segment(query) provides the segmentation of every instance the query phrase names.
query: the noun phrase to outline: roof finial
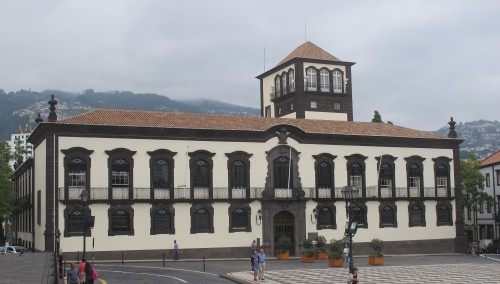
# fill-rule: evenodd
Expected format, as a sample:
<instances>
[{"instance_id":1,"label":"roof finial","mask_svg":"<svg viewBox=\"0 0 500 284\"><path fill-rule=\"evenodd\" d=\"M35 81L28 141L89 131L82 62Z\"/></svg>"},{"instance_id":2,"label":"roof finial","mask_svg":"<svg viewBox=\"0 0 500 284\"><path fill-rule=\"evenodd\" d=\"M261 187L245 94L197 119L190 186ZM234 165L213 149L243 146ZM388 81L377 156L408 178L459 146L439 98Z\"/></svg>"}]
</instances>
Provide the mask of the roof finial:
<instances>
[{"instance_id":1,"label":"roof finial","mask_svg":"<svg viewBox=\"0 0 500 284\"><path fill-rule=\"evenodd\" d=\"M40 113L38 113L38 116L35 120L35 121L38 125L40 122L43 122L43 118L42 118Z\"/></svg>"},{"instance_id":2,"label":"roof finial","mask_svg":"<svg viewBox=\"0 0 500 284\"><path fill-rule=\"evenodd\" d=\"M56 122L57 120L57 115L55 111L56 107L54 106L57 105L57 100L54 99L54 95L51 95L51 100L48 101L48 102L50 106L50 112L48 117L48 121L51 122Z\"/></svg>"},{"instance_id":3,"label":"roof finial","mask_svg":"<svg viewBox=\"0 0 500 284\"><path fill-rule=\"evenodd\" d=\"M449 126L449 130L448 137L451 138L457 138L457 134L455 130L455 126L456 122L454 120L453 122L453 117L451 117L449 123L448 121Z\"/></svg>"}]
</instances>

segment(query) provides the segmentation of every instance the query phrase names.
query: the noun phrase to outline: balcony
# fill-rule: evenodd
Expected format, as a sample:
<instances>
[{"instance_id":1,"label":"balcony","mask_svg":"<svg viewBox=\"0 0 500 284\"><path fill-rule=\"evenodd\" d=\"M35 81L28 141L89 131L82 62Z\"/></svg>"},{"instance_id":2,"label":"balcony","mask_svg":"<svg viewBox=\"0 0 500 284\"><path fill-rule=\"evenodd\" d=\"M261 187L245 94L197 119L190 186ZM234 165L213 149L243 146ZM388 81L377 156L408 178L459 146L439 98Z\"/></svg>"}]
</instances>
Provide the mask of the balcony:
<instances>
[{"instance_id":1,"label":"balcony","mask_svg":"<svg viewBox=\"0 0 500 284\"><path fill-rule=\"evenodd\" d=\"M223 200L262 199L262 194L265 188L224 188L217 187L211 189L207 187L185 188L156 188L152 190L149 188L133 188L131 194L128 188L114 187L110 189L106 187L94 187L90 189L90 195L89 200L106 202L110 200L132 200L136 201L149 202L153 200ZM454 189L451 189L449 196L446 188L424 187L423 189L415 188L397 187L393 189L388 187L369 186L358 195L358 199L403 199L422 198L426 199L447 198L454 198ZM341 192L342 187L329 188L325 187L318 188L312 187L303 187L301 192L300 190L283 188L276 188L272 190L272 198L280 200L292 199L297 198L327 200L339 200L343 199ZM65 201L80 200L80 195L85 187L69 187L65 193L65 188L61 187L59 190L59 201Z\"/></svg>"}]
</instances>

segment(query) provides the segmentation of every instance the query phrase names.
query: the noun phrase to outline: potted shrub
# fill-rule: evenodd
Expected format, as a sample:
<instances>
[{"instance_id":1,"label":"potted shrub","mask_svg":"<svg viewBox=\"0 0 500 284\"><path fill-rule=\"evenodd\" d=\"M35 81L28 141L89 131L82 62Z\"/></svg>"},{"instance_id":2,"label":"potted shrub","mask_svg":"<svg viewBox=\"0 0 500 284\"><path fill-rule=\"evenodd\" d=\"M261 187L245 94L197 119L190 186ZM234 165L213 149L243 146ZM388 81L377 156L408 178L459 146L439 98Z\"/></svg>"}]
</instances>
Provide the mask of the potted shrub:
<instances>
[{"instance_id":1,"label":"potted shrub","mask_svg":"<svg viewBox=\"0 0 500 284\"><path fill-rule=\"evenodd\" d=\"M369 257L369 264L372 265L383 265L384 262L383 259L384 254L382 252L384 245L383 241L377 238L374 238L369 244L370 248L374 249L372 253Z\"/></svg>"},{"instance_id":2,"label":"potted shrub","mask_svg":"<svg viewBox=\"0 0 500 284\"><path fill-rule=\"evenodd\" d=\"M328 256L328 262L329 266L334 267L342 267L344 263L343 252L343 248L344 242L343 240L339 240L331 239L329 245L330 252Z\"/></svg>"},{"instance_id":3,"label":"potted shrub","mask_svg":"<svg viewBox=\"0 0 500 284\"><path fill-rule=\"evenodd\" d=\"M315 262L316 251L313 248L312 250L313 244L312 240L308 239L305 239L302 244L303 248L305 249L301 256L301 258L302 262L309 263Z\"/></svg>"},{"instance_id":4,"label":"potted shrub","mask_svg":"<svg viewBox=\"0 0 500 284\"><path fill-rule=\"evenodd\" d=\"M311 263L315 262L316 251L313 249L308 249L303 252L301 257L301 261L305 263Z\"/></svg>"},{"instance_id":5,"label":"potted shrub","mask_svg":"<svg viewBox=\"0 0 500 284\"><path fill-rule=\"evenodd\" d=\"M291 238L287 236L283 236L278 239L277 247L279 248L276 251L276 255L278 260L288 260L289 258L289 250L291 243Z\"/></svg>"},{"instance_id":6,"label":"potted shrub","mask_svg":"<svg viewBox=\"0 0 500 284\"><path fill-rule=\"evenodd\" d=\"M323 236L318 236L316 239L316 259L326 259L328 256L326 245L327 243L326 238Z\"/></svg>"}]
</instances>

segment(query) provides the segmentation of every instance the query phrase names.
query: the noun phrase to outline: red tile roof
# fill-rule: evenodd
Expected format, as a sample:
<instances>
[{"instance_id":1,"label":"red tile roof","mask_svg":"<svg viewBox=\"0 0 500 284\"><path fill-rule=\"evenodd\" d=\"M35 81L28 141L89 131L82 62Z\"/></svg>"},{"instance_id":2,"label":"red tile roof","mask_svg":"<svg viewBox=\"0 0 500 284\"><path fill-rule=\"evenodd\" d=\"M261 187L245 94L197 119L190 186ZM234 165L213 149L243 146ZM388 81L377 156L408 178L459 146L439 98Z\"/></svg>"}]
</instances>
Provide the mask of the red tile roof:
<instances>
[{"instance_id":1,"label":"red tile roof","mask_svg":"<svg viewBox=\"0 0 500 284\"><path fill-rule=\"evenodd\" d=\"M486 166L497 163L500 163L500 151L497 151L497 152L493 154L485 159L481 161L481 165L479 166Z\"/></svg>"},{"instance_id":2,"label":"red tile roof","mask_svg":"<svg viewBox=\"0 0 500 284\"><path fill-rule=\"evenodd\" d=\"M183 113L143 111L98 109L79 115L59 120L55 124L60 124L120 126L159 128L192 129L248 131L264 132L270 128L279 125L288 125L296 127L307 133L316 134L329 134L363 136L401 137L410 138L439 139L450 139L443 136L384 123L340 121L303 119L275 118L251 116L237 116Z\"/></svg>"},{"instance_id":3,"label":"red tile roof","mask_svg":"<svg viewBox=\"0 0 500 284\"><path fill-rule=\"evenodd\" d=\"M297 57L300 58L318 59L323 60L336 61L340 61L339 59L309 41L298 47L293 51L278 64L279 65L292 59Z\"/></svg>"}]
</instances>

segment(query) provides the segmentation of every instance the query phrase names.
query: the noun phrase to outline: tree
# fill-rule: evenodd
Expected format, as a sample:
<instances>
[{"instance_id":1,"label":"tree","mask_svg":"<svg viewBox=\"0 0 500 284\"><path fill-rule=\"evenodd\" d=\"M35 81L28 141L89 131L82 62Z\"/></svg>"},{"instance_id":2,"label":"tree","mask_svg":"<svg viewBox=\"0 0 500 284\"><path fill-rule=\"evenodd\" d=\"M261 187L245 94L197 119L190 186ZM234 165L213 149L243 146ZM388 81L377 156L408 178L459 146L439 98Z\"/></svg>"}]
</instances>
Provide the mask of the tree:
<instances>
[{"instance_id":1,"label":"tree","mask_svg":"<svg viewBox=\"0 0 500 284\"><path fill-rule=\"evenodd\" d=\"M377 110L374 111L374 116L372 120L372 122L381 123L383 123L383 121L381 117L381 116Z\"/></svg>"},{"instance_id":2,"label":"tree","mask_svg":"<svg viewBox=\"0 0 500 284\"><path fill-rule=\"evenodd\" d=\"M477 226L477 212L479 209L479 207L485 204L489 207L493 206L495 199L491 196L484 192L484 183L485 179L479 170L480 165L480 161L472 154L468 160L461 160L461 174L463 197L463 205L468 208L471 212L474 212L474 226ZM477 235L474 237L479 238L479 236Z\"/></svg>"},{"instance_id":3,"label":"tree","mask_svg":"<svg viewBox=\"0 0 500 284\"><path fill-rule=\"evenodd\" d=\"M12 200L13 195L12 180L11 182L12 174L12 170L8 162L12 159L10 147L6 141L0 141L0 219L2 222L7 219L11 212Z\"/></svg>"},{"instance_id":4,"label":"tree","mask_svg":"<svg viewBox=\"0 0 500 284\"><path fill-rule=\"evenodd\" d=\"M12 157L11 157L14 161L14 168L16 168L21 165L24 161L24 154L25 156L28 152L24 147L21 142L19 137L16 137L14 143L15 144L14 153Z\"/></svg>"}]
</instances>

